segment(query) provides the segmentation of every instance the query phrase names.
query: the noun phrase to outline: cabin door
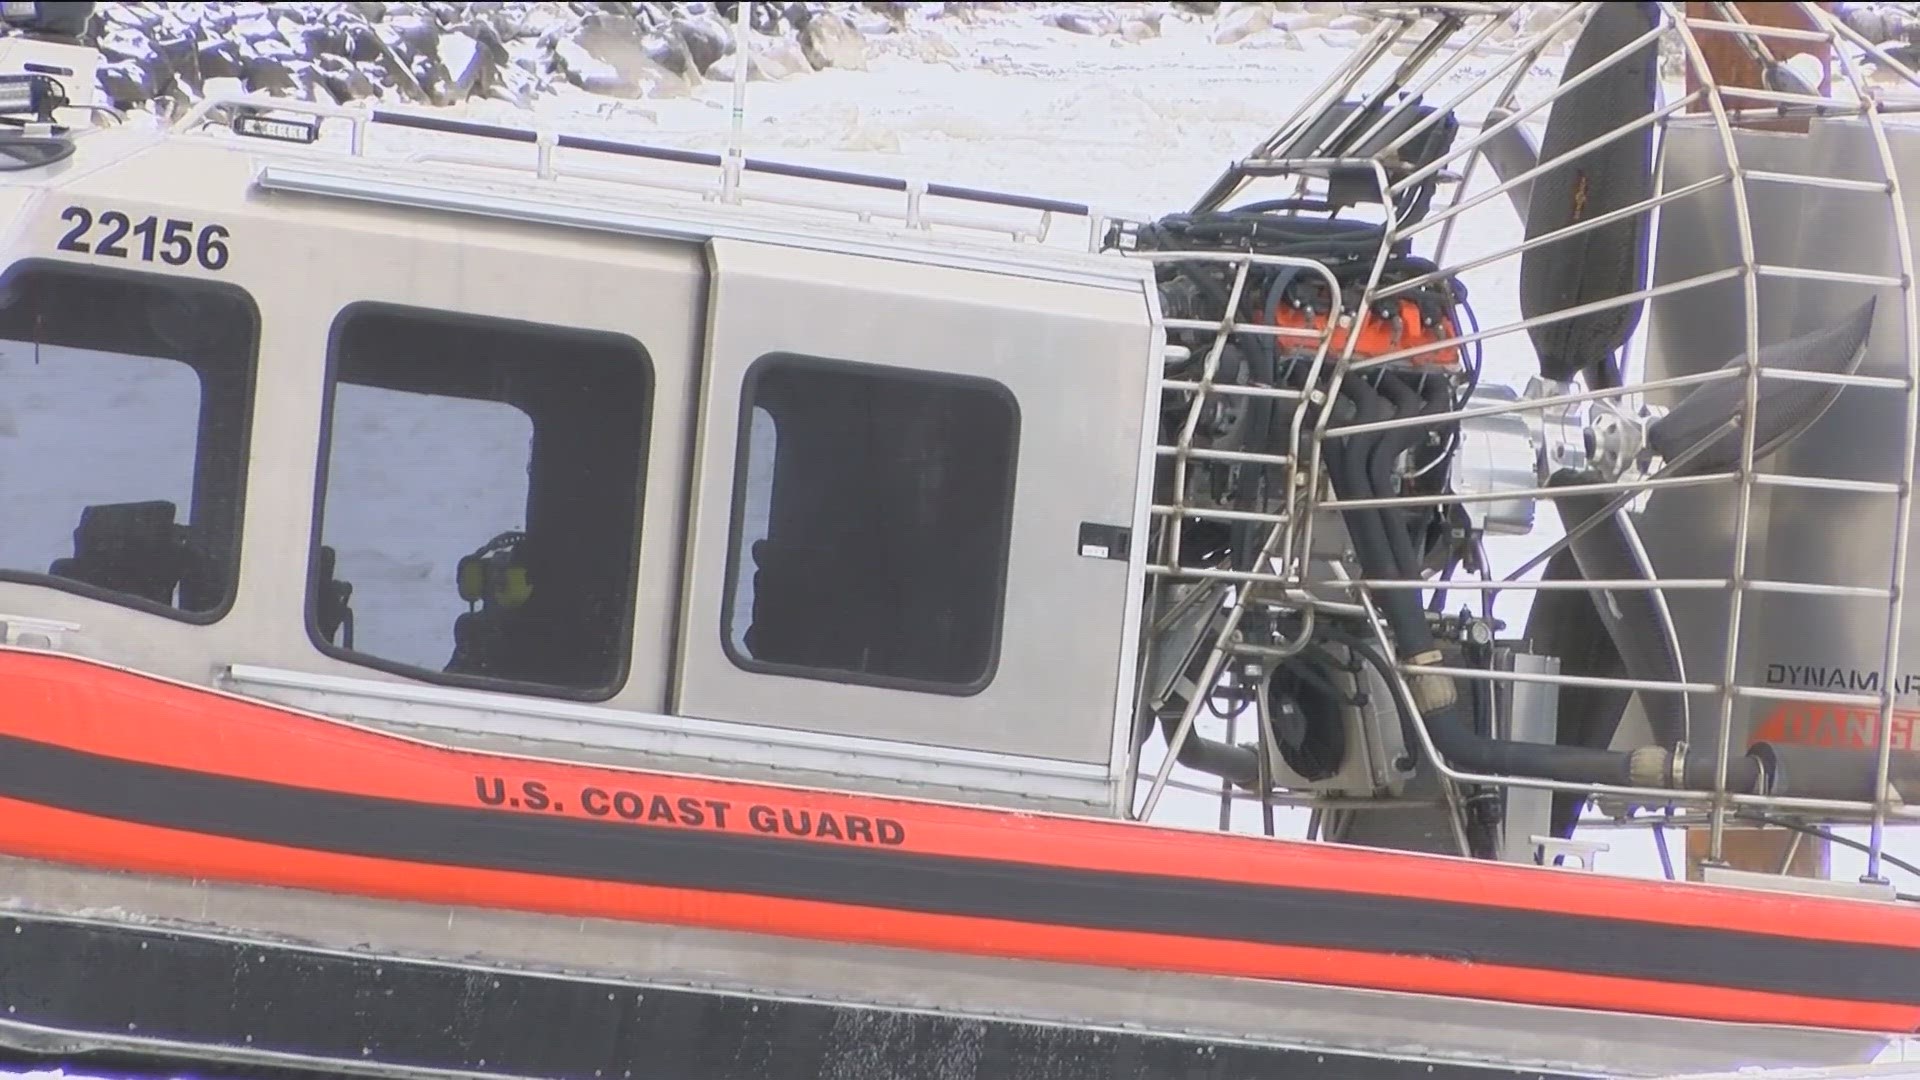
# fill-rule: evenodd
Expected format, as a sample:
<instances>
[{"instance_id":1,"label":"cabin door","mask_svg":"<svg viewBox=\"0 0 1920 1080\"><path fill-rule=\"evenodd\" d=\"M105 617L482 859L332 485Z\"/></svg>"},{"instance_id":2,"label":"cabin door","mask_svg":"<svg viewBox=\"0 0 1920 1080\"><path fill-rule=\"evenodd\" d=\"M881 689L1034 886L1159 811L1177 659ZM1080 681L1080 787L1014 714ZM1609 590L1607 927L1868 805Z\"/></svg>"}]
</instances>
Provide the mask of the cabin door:
<instances>
[{"instance_id":1,"label":"cabin door","mask_svg":"<svg viewBox=\"0 0 1920 1080\"><path fill-rule=\"evenodd\" d=\"M1134 536L1144 515L1142 431L1155 351L1148 305L1138 281L1063 282L767 244L712 242L709 336L676 686L678 713L887 743L908 756L991 755L1047 760L1107 782L1116 757L1140 573Z\"/></svg>"}]
</instances>

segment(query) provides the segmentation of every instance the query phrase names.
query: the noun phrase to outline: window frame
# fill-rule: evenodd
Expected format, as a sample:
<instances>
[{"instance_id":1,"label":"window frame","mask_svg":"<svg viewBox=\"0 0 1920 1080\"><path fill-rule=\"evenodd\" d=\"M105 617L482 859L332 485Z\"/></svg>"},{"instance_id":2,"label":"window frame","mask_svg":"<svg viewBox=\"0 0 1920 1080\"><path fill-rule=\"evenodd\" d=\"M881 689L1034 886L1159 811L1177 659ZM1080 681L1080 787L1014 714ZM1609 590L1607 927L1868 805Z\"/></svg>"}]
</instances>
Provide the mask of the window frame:
<instances>
[{"instance_id":1,"label":"window frame","mask_svg":"<svg viewBox=\"0 0 1920 1080\"><path fill-rule=\"evenodd\" d=\"M348 664L433 685L553 700L599 703L614 699L626 688L632 676L642 556L648 513L649 478L658 407L654 357L644 344L631 334L609 329L589 329L525 319L374 300L358 300L341 307L330 322L321 395L310 534L303 584L302 619L310 643L323 655ZM639 459L636 463L632 539L616 632L621 645L610 681L601 687L585 688L452 673L393 660L340 646L324 637L319 623L317 579L334 433L334 415L344 333L351 320L365 314L523 329L561 342L587 340L619 344L639 366L645 408L633 421L641 426Z\"/></svg>"},{"instance_id":2,"label":"window frame","mask_svg":"<svg viewBox=\"0 0 1920 1080\"><path fill-rule=\"evenodd\" d=\"M723 653L736 668L747 673L797 678L810 681L965 698L977 696L991 687L997 675L1005 639L1005 619L1012 558L1011 540L1017 513L1020 459L1024 419L1018 396L1001 381L982 375L826 357L790 350L777 350L760 355L743 370L740 384L726 550L717 628ZM1011 443L1004 480L1007 497L1002 528L998 529L991 618L992 632L980 677L965 684L759 660L734 647L734 613L737 607L752 435L752 417L757 404L755 388L768 370L783 365L797 365L804 369L865 375L938 387L959 387L988 391L1008 408ZM779 454L777 418L775 460Z\"/></svg>"},{"instance_id":3,"label":"window frame","mask_svg":"<svg viewBox=\"0 0 1920 1080\"><path fill-rule=\"evenodd\" d=\"M244 316L245 348L237 438L238 464L232 475L235 493L231 539L233 555L228 573L219 579L224 586L223 602L207 611L191 611L68 578L0 566L0 582L51 589L194 626L211 626L224 620L238 603L245 559L246 528L251 489L254 428L257 407L262 333L262 321L258 302L248 290L232 281L97 265L90 262L34 256L20 259L0 270L0 287L20 276L46 267L74 277L129 284L195 289L236 299ZM121 353L139 359L168 361L186 366L203 385L196 399L193 482L197 489L201 477L206 396L203 372L192 361L173 356ZM191 523L195 509L191 502L183 510Z\"/></svg>"}]
</instances>

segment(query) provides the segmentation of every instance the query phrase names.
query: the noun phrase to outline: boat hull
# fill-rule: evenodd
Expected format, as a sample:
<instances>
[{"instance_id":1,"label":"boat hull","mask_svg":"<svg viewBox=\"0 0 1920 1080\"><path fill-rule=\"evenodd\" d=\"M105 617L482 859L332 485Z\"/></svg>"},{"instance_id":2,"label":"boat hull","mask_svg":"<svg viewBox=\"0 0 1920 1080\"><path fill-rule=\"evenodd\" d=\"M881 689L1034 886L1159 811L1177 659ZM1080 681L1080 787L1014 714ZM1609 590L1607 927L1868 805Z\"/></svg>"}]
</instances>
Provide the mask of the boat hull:
<instances>
[{"instance_id":1,"label":"boat hull","mask_svg":"<svg viewBox=\"0 0 1920 1080\"><path fill-rule=\"evenodd\" d=\"M428 1058L388 1051L374 1012L350 1024L331 1016L338 1003L389 998L379 972L416 964L424 988L402 1005L424 1030L467 1031L461 1008L536 1018L549 1011L478 971L522 974L555 993L676 992L692 1013L597 1018L622 1030L660 1025L663 1045L707 1029L688 1016L731 1017L732 1001L805 999L829 1031L863 1031L876 1008L965 1058L966 1039L1070 1040L1102 1029L1196 1045L1507 1068L1646 1075L1738 1065L1858 1062L1920 1024L1916 913L1890 906L1598 877L1558 871L597 767L452 749L59 654L0 650L0 846L17 935L50 942L11 964L7 1020L101 1044L127 1041L147 1010L176 1005L193 1022L162 1038L231 1053L247 1049L249 998L276 1001L274 1016L313 1014L315 1030L283 1037L333 1061L332 1030L361 1031L367 1061L394 1066ZM306 974L316 998L303 1006L298 985L253 987L258 964ZM506 1070L512 1074L575 1075L571 1057ZM797 1037L792 1075L813 1075L815 1039ZM227 991L182 994L213 971ZM957 1075L1023 1075L1015 1064Z\"/></svg>"}]
</instances>

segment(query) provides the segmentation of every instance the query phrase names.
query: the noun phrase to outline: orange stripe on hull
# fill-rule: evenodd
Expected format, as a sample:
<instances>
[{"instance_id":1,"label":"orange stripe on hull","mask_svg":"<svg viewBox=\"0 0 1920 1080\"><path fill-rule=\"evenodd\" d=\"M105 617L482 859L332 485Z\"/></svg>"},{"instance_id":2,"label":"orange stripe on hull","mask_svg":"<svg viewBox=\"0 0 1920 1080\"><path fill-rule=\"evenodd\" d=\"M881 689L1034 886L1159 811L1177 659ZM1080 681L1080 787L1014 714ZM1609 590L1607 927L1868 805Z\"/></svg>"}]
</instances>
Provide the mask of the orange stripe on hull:
<instances>
[{"instance_id":1,"label":"orange stripe on hull","mask_svg":"<svg viewBox=\"0 0 1920 1080\"><path fill-rule=\"evenodd\" d=\"M1778 1022L1784 1016L1809 1025L1880 1032L1920 1030L1920 1009L1448 961L1076 928L559 878L319 853L117 822L0 798L0 848L12 854L128 871L313 890L393 900L478 906L961 954L1192 974L1242 977L1556 1006L1664 1014L1736 1022Z\"/></svg>"}]
</instances>

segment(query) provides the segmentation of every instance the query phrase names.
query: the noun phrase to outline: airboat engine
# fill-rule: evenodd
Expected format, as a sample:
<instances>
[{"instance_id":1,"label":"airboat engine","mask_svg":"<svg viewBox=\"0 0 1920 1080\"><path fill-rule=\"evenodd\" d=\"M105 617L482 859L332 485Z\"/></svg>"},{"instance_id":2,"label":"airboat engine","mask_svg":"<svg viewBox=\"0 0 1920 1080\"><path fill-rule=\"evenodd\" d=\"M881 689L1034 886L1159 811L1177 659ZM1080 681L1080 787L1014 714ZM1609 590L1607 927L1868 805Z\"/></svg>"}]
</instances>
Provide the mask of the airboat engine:
<instances>
[{"instance_id":1,"label":"airboat engine","mask_svg":"<svg viewBox=\"0 0 1920 1080\"><path fill-rule=\"evenodd\" d=\"M1107 246L1155 263L1168 338L1137 746L1159 734L1170 748L1145 798L1150 810L1178 765L1222 777L1252 799L1307 802L1323 834L1360 843L1530 859L1538 836L1568 837L1591 796L1617 814L1735 806L1784 799L1883 824L1918 778L1897 703L1913 700L1920 653L1900 643L1915 432L1912 228L1899 174L1920 156L1920 130L1898 123L1866 82L1878 49L1815 5L1790 5L1807 26L1742 11L1780 5L1571 4L1529 35L1486 5L1381 5L1379 24L1316 98L1185 212L1113 228ZM1501 40L1506 58L1469 71L1461 59ZM1531 65L1570 41L1563 71L1548 79ZM1435 813L1366 813L1414 799L1443 807ZM1518 619L1495 608L1530 595Z\"/></svg>"}]
</instances>

